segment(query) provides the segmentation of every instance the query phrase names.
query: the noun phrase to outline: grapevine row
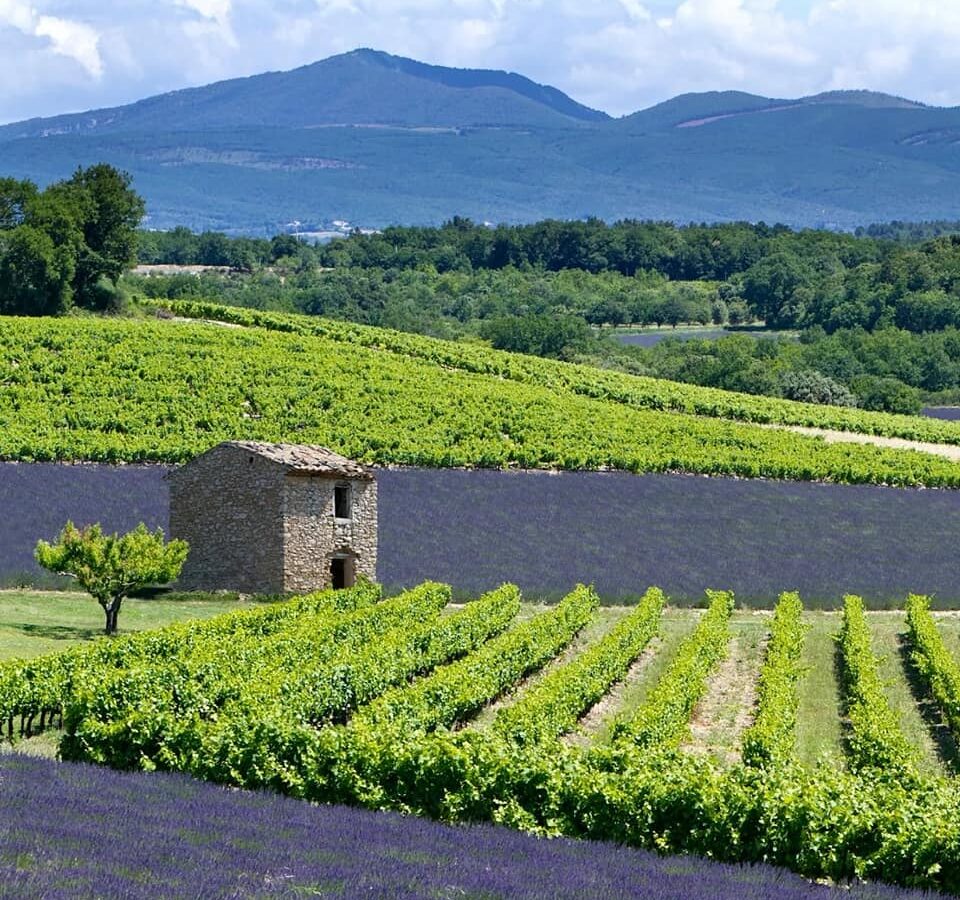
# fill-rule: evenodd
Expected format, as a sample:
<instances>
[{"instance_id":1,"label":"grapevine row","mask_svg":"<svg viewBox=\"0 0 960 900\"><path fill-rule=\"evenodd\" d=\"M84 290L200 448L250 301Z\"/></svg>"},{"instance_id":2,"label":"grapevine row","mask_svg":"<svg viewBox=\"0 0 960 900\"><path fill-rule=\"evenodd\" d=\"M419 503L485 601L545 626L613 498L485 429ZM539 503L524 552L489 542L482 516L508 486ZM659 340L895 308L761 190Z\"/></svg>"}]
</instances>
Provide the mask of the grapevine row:
<instances>
[{"instance_id":1,"label":"grapevine row","mask_svg":"<svg viewBox=\"0 0 960 900\"><path fill-rule=\"evenodd\" d=\"M0 331L0 366L10 373L0 385L0 459L183 462L222 440L243 438L320 444L366 462L437 467L465 466L585 469L609 468L637 472L689 472L803 480L960 487L960 464L931 454L868 446L828 444L814 437L714 417L659 410L656 402L634 405L578 392L558 382L519 381L445 367L443 361L403 355L330 337L144 321L10 319Z\"/></svg>"},{"instance_id":2,"label":"grapevine row","mask_svg":"<svg viewBox=\"0 0 960 900\"><path fill-rule=\"evenodd\" d=\"M889 704L879 672L878 659L872 652L869 626L866 620L864 602L859 596L847 595L844 599L844 605L841 629L837 638L841 651L847 716L849 720L848 753L852 768L858 771L867 770L896 772L904 775L913 774L920 754L903 733L898 716Z\"/></svg>"},{"instance_id":3,"label":"grapevine row","mask_svg":"<svg viewBox=\"0 0 960 900\"><path fill-rule=\"evenodd\" d=\"M270 313L191 300L145 300L147 306L166 310L180 317L212 320L288 333L323 336L341 342L359 344L473 373L493 375L522 383L533 384L644 409L655 409L752 422L816 427L943 443L960 443L960 430L951 424L923 418L805 403L761 396L745 395L725 390L609 371L586 365L574 365L374 327L301 315Z\"/></svg>"},{"instance_id":4,"label":"grapevine row","mask_svg":"<svg viewBox=\"0 0 960 900\"><path fill-rule=\"evenodd\" d=\"M953 735L960 741L960 665L947 648L929 609L929 598L911 594L906 603L907 617L913 649L912 656L915 665L927 683Z\"/></svg>"},{"instance_id":5,"label":"grapevine row","mask_svg":"<svg viewBox=\"0 0 960 900\"><path fill-rule=\"evenodd\" d=\"M598 642L569 663L548 675L518 700L498 713L492 727L497 734L519 744L540 743L560 736L571 729L583 713L606 694L613 683L621 678L632 663L657 632L665 599L662 591L652 587L641 599L637 607Z\"/></svg>"},{"instance_id":6,"label":"grapevine row","mask_svg":"<svg viewBox=\"0 0 960 900\"><path fill-rule=\"evenodd\" d=\"M313 799L342 802L377 796L382 790L381 781L390 779L400 753L432 734L461 722L553 657L589 622L599 605L595 592L580 585L555 607L500 634L460 660L438 668L411 683L391 688L355 712L345 725L328 724L317 727L288 714L277 705L261 708L254 719L225 717L220 725L210 728L204 743L159 757L159 765L193 773L198 776L250 788L271 788ZM88 743L78 758L97 761L103 745L103 740Z\"/></svg>"},{"instance_id":7,"label":"grapevine row","mask_svg":"<svg viewBox=\"0 0 960 900\"><path fill-rule=\"evenodd\" d=\"M843 771L834 766L720 766L709 758L677 752L674 737L636 753L628 740L609 748L621 763L611 767L603 756L553 740L517 742L497 728L449 730L535 665L556 653L593 614L597 600L581 587L558 608L484 642L479 611L504 617L515 608L513 590L503 587L457 613L422 624L413 614L380 635L379 641L404 655L417 637L427 640L422 674L404 687L380 693L417 699L396 717L363 719L381 702L375 699L347 720L308 717L310 680L299 683L295 665L264 666L257 671L279 681L261 695L251 686L237 697L264 701L258 715L238 716L239 700L230 701L196 733L203 739L174 757L117 759L118 764L173 767L231 784L272 788L317 801L339 800L465 821L498 821L550 834L568 834L642 846L662 852L692 852L730 861L767 861L789 866L812 878L885 880L908 886L960 892L960 781L917 774L911 781L877 778L872 769ZM686 654L686 667L694 676L722 655L733 597L728 594L712 594L710 607L662 681L666 685ZM787 594L777 609L766 669L783 645L783 659L795 661L799 604ZM354 662L351 679L360 675L361 660L385 663L390 653L370 641L348 652L349 634L345 644L326 658L330 679ZM876 666L853 602L848 600L847 657L860 659L861 676ZM454 663L432 669L426 654L442 653L441 641L469 631L478 649ZM358 703L381 687L360 677L356 690L328 703ZM573 702L548 712L551 723L575 715ZM201 652L203 641L187 629L188 659ZM561 696L559 670L540 681L558 688L545 702ZM305 613L302 624L311 631L321 620ZM911 599L919 625L925 605ZM132 665L147 673L155 664ZM229 634L221 634L216 643L230 643ZM337 621L357 615L337 612ZM484 668L467 664L481 658ZM467 645L458 643L450 658Z\"/></svg>"},{"instance_id":8,"label":"grapevine row","mask_svg":"<svg viewBox=\"0 0 960 900\"><path fill-rule=\"evenodd\" d=\"M450 587L428 582L411 591L369 607L319 621L307 615L293 621L292 626L264 640L258 638L218 640L193 646L188 653L158 660L149 665L109 672L88 671L65 705L64 723L67 733L60 747L64 758L90 760L126 768L140 766L151 760L169 766L168 754L196 735L202 722L219 718L224 709L267 671L292 673L307 660L316 663L346 653L359 651L386 632L414 621L435 620L450 598Z\"/></svg>"},{"instance_id":9,"label":"grapevine row","mask_svg":"<svg viewBox=\"0 0 960 900\"><path fill-rule=\"evenodd\" d=\"M520 610L520 592L514 585L505 585L464 606L461 611L421 624L414 618L385 633L366 649L345 646L329 659L315 664L309 657L301 660L302 672L291 679L284 673L264 673L235 701L225 706L215 721L193 721L190 728L169 736L159 755L168 768L192 768L191 758L204 757L204 771L216 770L222 759L235 760L256 751L263 757L269 750L269 737L262 736L262 724L267 722L272 733L285 724L317 728L344 723L353 709L370 702L390 688L483 646L484 642L503 631Z\"/></svg>"},{"instance_id":10,"label":"grapevine row","mask_svg":"<svg viewBox=\"0 0 960 900\"><path fill-rule=\"evenodd\" d=\"M182 656L200 645L214 645L227 637L234 646L246 638L260 642L294 623L300 627L307 616L323 622L337 615L369 607L380 599L380 586L363 582L354 588L340 591L324 591L281 603L223 614L207 620L173 624L160 629L128 635L25 661L15 659L0 664L0 723L6 723L8 739L14 737L14 719L20 719L20 734L30 734L35 723L40 731L53 716L62 716L63 706L85 680L93 682L110 677L113 672L167 661L174 656Z\"/></svg>"},{"instance_id":11,"label":"grapevine row","mask_svg":"<svg viewBox=\"0 0 960 900\"><path fill-rule=\"evenodd\" d=\"M798 684L805 671L801 663L804 640L807 628L802 621L803 605L797 593L784 593L780 597L775 610L764 664L760 674L755 722L743 734L742 760L748 765L763 767L782 765L792 757L795 749L797 712L799 704Z\"/></svg>"},{"instance_id":12,"label":"grapevine row","mask_svg":"<svg viewBox=\"0 0 960 900\"><path fill-rule=\"evenodd\" d=\"M392 689L358 711L351 721L350 727L408 735L451 725L471 715L487 703L495 699L519 680L551 659L588 623L600 603L593 590L579 585L554 608L512 628L462 660L441 668L410 686Z\"/></svg>"},{"instance_id":13,"label":"grapevine row","mask_svg":"<svg viewBox=\"0 0 960 900\"><path fill-rule=\"evenodd\" d=\"M709 607L693 632L683 643L669 668L652 690L646 701L635 714L618 719L613 726L612 739L616 742L629 742L639 747L663 747L679 745L687 733L687 724L695 706L704 693L708 677L725 655L730 636L729 621L734 608L734 598L732 592L708 591Z\"/></svg>"}]
</instances>

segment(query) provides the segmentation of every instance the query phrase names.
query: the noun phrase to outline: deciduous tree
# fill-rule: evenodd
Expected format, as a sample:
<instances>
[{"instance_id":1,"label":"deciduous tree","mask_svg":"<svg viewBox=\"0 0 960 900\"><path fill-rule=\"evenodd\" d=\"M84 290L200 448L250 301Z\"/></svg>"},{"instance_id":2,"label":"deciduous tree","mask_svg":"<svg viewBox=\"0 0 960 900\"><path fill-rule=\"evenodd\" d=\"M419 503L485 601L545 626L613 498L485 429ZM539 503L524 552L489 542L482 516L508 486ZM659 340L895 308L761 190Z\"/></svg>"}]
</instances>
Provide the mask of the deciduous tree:
<instances>
[{"instance_id":1,"label":"deciduous tree","mask_svg":"<svg viewBox=\"0 0 960 900\"><path fill-rule=\"evenodd\" d=\"M133 590L147 585L164 584L178 577L188 552L188 545L182 539L165 542L163 531L159 529L152 533L142 523L126 535L104 534L99 523L80 529L69 520L54 543L38 542L35 552L36 561L44 568L55 573L74 577L80 586L98 601L106 615L105 634L116 634L118 616L123 599Z\"/></svg>"}]
</instances>

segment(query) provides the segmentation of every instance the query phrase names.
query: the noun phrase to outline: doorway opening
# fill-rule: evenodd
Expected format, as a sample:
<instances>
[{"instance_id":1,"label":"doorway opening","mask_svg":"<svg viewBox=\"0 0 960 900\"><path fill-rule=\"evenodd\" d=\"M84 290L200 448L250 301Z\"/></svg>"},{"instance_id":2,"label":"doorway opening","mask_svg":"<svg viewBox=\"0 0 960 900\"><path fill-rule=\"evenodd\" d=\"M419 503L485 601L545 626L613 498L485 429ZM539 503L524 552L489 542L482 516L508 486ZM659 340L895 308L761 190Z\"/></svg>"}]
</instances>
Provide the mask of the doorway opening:
<instances>
[{"instance_id":1,"label":"doorway opening","mask_svg":"<svg viewBox=\"0 0 960 900\"><path fill-rule=\"evenodd\" d=\"M352 557L346 556L338 556L331 559L330 571L332 588L338 590L353 587L356 581L355 570L355 561Z\"/></svg>"}]
</instances>

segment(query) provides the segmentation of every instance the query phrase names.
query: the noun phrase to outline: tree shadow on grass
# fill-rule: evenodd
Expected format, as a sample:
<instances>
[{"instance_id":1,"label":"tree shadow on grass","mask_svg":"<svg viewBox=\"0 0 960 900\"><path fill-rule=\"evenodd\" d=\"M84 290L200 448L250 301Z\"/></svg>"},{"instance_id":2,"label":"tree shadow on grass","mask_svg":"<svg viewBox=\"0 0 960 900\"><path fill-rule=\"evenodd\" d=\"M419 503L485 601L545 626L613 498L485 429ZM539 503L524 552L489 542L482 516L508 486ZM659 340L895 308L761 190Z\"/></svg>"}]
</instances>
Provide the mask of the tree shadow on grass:
<instances>
[{"instance_id":1,"label":"tree shadow on grass","mask_svg":"<svg viewBox=\"0 0 960 900\"><path fill-rule=\"evenodd\" d=\"M103 634L103 628L94 628L28 623L20 623L7 626L12 630L18 631L29 637L43 638L51 640L76 641L85 641L95 639Z\"/></svg>"},{"instance_id":2,"label":"tree shadow on grass","mask_svg":"<svg viewBox=\"0 0 960 900\"><path fill-rule=\"evenodd\" d=\"M960 773L960 748L944 719L937 703L931 694L928 683L917 667L912 657L913 646L907 633L901 633L896 636L901 663L910 691L930 734L939 757L947 767L955 773Z\"/></svg>"}]
</instances>

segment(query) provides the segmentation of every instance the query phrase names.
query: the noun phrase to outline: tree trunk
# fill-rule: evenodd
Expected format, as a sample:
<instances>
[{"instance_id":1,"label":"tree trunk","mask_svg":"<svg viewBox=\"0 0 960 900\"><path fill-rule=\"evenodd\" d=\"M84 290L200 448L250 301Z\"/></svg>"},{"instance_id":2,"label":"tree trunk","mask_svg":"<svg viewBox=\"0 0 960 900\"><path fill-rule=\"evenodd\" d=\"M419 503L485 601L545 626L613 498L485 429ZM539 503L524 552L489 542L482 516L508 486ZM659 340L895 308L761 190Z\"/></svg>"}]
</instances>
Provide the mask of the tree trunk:
<instances>
[{"instance_id":1,"label":"tree trunk","mask_svg":"<svg viewBox=\"0 0 960 900\"><path fill-rule=\"evenodd\" d=\"M120 600L114 600L109 606L105 606L106 620L105 633L108 635L114 635L117 630L117 622L120 606Z\"/></svg>"}]
</instances>

